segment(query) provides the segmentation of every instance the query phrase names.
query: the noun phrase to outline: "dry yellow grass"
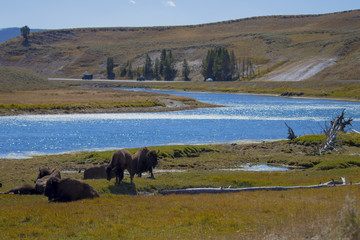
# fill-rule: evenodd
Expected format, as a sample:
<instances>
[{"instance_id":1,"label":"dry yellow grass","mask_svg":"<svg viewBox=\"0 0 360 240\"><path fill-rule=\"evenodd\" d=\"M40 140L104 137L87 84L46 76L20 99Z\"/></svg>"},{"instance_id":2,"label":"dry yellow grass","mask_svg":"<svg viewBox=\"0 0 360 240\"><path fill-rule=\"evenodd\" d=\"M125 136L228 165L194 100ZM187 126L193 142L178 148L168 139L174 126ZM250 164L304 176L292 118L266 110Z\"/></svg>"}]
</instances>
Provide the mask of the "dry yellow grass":
<instances>
[{"instance_id":1,"label":"dry yellow grass","mask_svg":"<svg viewBox=\"0 0 360 240\"><path fill-rule=\"evenodd\" d=\"M119 90L105 89L57 89L55 90L41 90L27 91L5 92L0 95L0 115L26 114L49 113L75 113L79 112L83 113L110 112L130 112L153 111L167 111L192 109L200 107L211 107L211 105L199 102L192 98L163 94L159 94L144 92L132 92Z\"/></svg>"}]
</instances>

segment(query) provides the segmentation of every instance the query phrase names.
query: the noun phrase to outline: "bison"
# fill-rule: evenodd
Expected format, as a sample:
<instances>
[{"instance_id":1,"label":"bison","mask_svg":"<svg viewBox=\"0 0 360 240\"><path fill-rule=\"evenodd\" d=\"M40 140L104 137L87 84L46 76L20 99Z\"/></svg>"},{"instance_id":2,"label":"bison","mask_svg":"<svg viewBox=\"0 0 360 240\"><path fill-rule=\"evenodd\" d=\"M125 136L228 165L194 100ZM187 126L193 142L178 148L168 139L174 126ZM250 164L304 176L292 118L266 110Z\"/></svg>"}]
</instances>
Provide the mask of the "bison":
<instances>
[{"instance_id":1,"label":"bison","mask_svg":"<svg viewBox=\"0 0 360 240\"><path fill-rule=\"evenodd\" d=\"M131 176L131 165L132 159L131 155L129 151L124 149L120 149L122 150L118 150L112 155L111 160L109 164L106 169L107 176L107 180L111 181L112 176L111 175L111 171L115 171L116 176L116 180L115 184L120 184L124 176L124 170L127 169ZM133 173L132 176L134 175ZM132 177L131 180L132 182Z\"/></svg>"},{"instance_id":2,"label":"bison","mask_svg":"<svg viewBox=\"0 0 360 240\"><path fill-rule=\"evenodd\" d=\"M53 169L45 168L39 168L39 174L37 178L38 179L40 179L48 175L50 175L54 173L55 172L59 172L58 174L60 174L60 173L58 169L54 168ZM60 176L59 178L61 178Z\"/></svg>"},{"instance_id":3,"label":"bison","mask_svg":"<svg viewBox=\"0 0 360 240\"><path fill-rule=\"evenodd\" d=\"M99 196L95 189L90 186L89 184L82 182L78 180L68 178L60 179L55 177L51 177L46 183L45 192L45 196L48 196L49 201L60 202L67 202L79 200L83 199L94 198L99 197Z\"/></svg>"},{"instance_id":4,"label":"bison","mask_svg":"<svg viewBox=\"0 0 360 240\"><path fill-rule=\"evenodd\" d=\"M99 165L101 166L96 166L85 169L84 174L84 179L107 179L107 173L106 171L107 165ZM116 177L116 172L111 170L110 175L111 178Z\"/></svg>"},{"instance_id":5,"label":"bison","mask_svg":"<svg viewBox=\"0 0 360 240\"><path fill-rule=\"evenodd\" d=\"M35 189L38 193L43 194L44 192L47 181L52 177L57 177L55 178L61 179L61 175L59 170L55 169L46 169L42 168L44 169L39 169L39 174L37 179L35 182Z\"/></svg>"},{"instance_id":6,"label":"bison","mask_svg":"<svg viewBox=\"0 0 360 240\"><path fill-rule=\"evenodd\" d=\"M33 185L27 184L23 184L23 185L15 187L6 192L3 193L6 194L12 193L16 194L25 195L34 194L38 194L38 193Z\"/></svg>"},{"instance_id":7,"label":"bison","mask_svg":"<svg viewBox=\"0 0 360 240\"><path fill-rule=\"evenodd\" d=\"M158 152L154 151L155 150L151 151L146 147L142 147L133 155L132 162L132 166L134 170L135 173L140 177L141 177L142 173L145 172L149 171L151 175L150 178L155 178L152 171L158 163L157 158L158 160Z\"/></svg>"}]
</instances>

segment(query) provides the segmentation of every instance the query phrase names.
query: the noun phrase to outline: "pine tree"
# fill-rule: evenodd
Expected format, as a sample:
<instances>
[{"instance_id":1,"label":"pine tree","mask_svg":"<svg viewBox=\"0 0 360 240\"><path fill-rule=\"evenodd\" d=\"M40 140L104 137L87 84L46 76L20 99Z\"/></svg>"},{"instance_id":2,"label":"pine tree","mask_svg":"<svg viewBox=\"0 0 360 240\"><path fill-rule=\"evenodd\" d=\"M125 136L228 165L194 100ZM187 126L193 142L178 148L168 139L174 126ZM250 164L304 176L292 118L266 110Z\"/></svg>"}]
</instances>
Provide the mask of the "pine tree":
<instances>
[{"instance_id":1,"label":"pine tree","mask_svg":"<svg viewBox=\"0 0 360 240\"><path fill-rule=\"evenodd\" d=\"M114 65L114 61L112 57L108 57L107 60L107 78L109 79L113 79L115 78L115 74L113 72Z\"/></svg>"},{"instance_id":2,"label":"pine tree","mask_svg":"<svg viewBox=\"0 0 360 240\"><path fill-rule=\"evenodd\" d=\"M183 63L183 67L182 74L185 81L189 81L190 79L189 80L190 69L186 59L184 59Z\"/></svg>"},{"instance_id":3,"label":"pine tree","mask_svg":"<svg viewBox=\"0 0 360 240\"><path fill-rule=\"evenodd\" d=\"M23 35L24 40L23 44L26 46L29 45L28 36L30 32L30 28L26 25L24 26L20 29L20 30L22 37Z\"/></svg>"},{"instance_id":4,"label":"pine tree","mask_svg":"<svg viewBox=\"0 0 360 240\"><path fill-rule=\"evenodd\" d=\"M164 72L166 57L167 59L167 54L165 49L163 49L161 53L160 60L159 70L159 74L162 76L164 76Z\"/></svg>"},{"instance_id":5,"label":"pine tree","mask_svg":"<svg viewBox=\"0 0 360 240\"><path fill-rule=\"evenodd\" d=\"M144 71L143 69L143 74L146 79L152 79L152 64L151 59L147 53L146 55L145 60Z\"/></svg>"},{"instance_id":6,"label":"pine tree","mask_svg":"<svg viewBox=\"0 0 360 240\"><path fill-rule=\"evenodd\" d=\"M156 58L155 61L153 73L154 73L154 78L158 79L156 80L160 79L160 62L159 58Z\"/></svg>"},{"instance_id":7,"label":"pine tree","mask_svg":"<svg viewBox=\"0 0 360 240\"><path fill-rule=\"evenodd\" d=\"M127 75L129 79L133 79L133 76L132 65L133 64L129 63L127 74Z\"/></svg>"}]
</instances>

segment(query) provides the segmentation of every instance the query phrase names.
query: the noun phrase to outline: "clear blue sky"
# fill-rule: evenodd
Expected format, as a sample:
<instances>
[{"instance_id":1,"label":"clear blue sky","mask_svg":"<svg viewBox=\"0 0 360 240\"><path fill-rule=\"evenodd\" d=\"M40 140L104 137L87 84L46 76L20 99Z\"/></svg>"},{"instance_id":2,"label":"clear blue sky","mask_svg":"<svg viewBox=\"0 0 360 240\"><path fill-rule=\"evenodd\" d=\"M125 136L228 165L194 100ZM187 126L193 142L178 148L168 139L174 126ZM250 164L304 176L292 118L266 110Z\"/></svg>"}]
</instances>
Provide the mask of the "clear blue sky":
<instances>
[{"instance_id":1,"label":"clear blue sky","mask_svg":"<svg viewBox=\"0 0 360 240\"><path fill-rule=\"evenodd\" d=\"M51 29L68 28L93 27L136 26L157 26L180 25L188 25L213 22L257 16L274 15L315 14L329 13L348 10L360 9L360 0L174 0L170 1L166 0L0 0L0 28L15 27L20 27L27 25L31 28Z\"/></svg>"}]
</instances>

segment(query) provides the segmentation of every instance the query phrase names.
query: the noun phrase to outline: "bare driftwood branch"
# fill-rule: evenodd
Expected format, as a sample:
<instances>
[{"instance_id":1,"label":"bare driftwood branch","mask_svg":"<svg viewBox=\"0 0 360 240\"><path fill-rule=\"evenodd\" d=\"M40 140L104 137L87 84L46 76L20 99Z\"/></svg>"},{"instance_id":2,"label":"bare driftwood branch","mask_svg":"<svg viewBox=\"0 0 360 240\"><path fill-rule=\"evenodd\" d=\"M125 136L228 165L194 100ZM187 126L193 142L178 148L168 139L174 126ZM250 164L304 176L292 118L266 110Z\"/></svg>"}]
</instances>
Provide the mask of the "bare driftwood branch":
<instances>
[{"instance_id":1,"label":"bare driftwood branch","mask_svg":"<svg viewBox=\"0 0 360 240\"><path fill-rule=\"evenodd\" d=\"M337 148L336 147L337 142L336 139L337 135L339 132L343 132L344 130L347 125L351 125L352 118L347 119L346 120L344 116L345 114L345 108L340 115L332 120L330 126L325 125L325 128L324 133L326 137L324 144L319 148L319 154L321 155L323 152L332 151Z\"/></svg>"},{"instance_id":2,"label":"bare driftwood branch","mask_svg":"<svg viewBox=\"0 0 360 240\"><path fill-rule=\"evenodd\" d=\"M292 128L285 122L286 127L287 125L288 131L288 138L289 140L293 140L293 139L297 138L297 137L294 132Z\"/></svg>"},{"instance_id":3,"label":"bare driftwood branch","mask_svg":"<svg viewBox=\"0 0 360 240\"><path fill-rule=\"evenodd\" d=\"M350 185L345 183L345 178L341 178L341 181L339 181L333 180L323 184L304 186L285 186L287 187L281 186L259 187L236 188L221 188L223 187L217 188L191 188L175 190L168 190L160 191L159 193L164 195L173 194L189 194L212 193L231 193L235 192L258 191L281 191L285 190L304 189L310 189L328 187L343 186ZM356 185L358 184L353 184Z\"/></svg>"}]
</instances>

